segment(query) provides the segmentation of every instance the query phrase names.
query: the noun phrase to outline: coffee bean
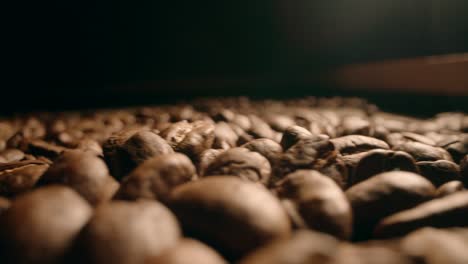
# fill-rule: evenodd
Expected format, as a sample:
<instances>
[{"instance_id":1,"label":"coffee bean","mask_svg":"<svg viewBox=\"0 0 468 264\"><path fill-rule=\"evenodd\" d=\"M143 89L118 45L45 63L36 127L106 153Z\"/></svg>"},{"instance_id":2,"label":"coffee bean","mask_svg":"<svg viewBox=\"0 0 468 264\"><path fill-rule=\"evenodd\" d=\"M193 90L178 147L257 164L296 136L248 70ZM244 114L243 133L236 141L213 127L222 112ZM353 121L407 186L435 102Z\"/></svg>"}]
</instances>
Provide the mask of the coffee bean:
<instances>
[{"instance_id":1,"label":"coffee bean","mask_svg":"<svg viewBox=\"0 0 468 264\"><path fill-rule=\"evenodd\" d=\"M166 141L156 134L150 131L139 131L134 134L129 138L128 138L122 146L123 151L127 153L133 163L137 165L150 158L158 155L165 154L173 153L173 150Z\"/></svg>"},{"instance_id":2,"label":"coffee bean","mask_svg":"<svg viewBox=\"0 0 468 264\"><path fill-rule=\"evenodd\" d=\"M444 160L439 160L435 161L421 161L416 163L422 175L432 182L436 187L440 186L445 183L455 180L461 180L460 169L458 165L452 162Z\"/></svg>"},{"instance_id":3,"label":"coffee bean","mask_svg":"<svg viewBox=\"0 0 468 264\"><path fill-rule=\"evenodd\" d=\"M256 139L249 142L241 146L242 147L258 153L267 158L270 163L272 167L276 166L281 155L283 151L283 150L280 144L270 139L264 138L260 138L262 139Z\"/></svg>"},{"instance_id":4,"label":"coffee bean","mask_svg":"<svg viewBox=\"0 0 468 264\"><path fill-rule=\"evenodd\" d=\"M419 173L419 169L411 155L405 152L399 151L384 150L380 149L377 149L366 152L361 158L355 166L351 179L350 184L353 185L363 181L375 175L383 172L395 170L406 171L412 172Z\"/></svg>"},{"instance_id":5,"label":"coffee bean","mask_svg":"<svg viewBox=\"0 0 468 264\"><path fill-rule=\"evenodd\" d=\"M206 171L208 167L220 154L224 152L224 150L220 149L207 149L201 153L197 159L198 161L198 174L202 176L206 174Z\"/></svg>"},{"instance_id":6,"label":"coffee bean","mask_svg":"<svg viewBox=\"0 0 468 264\"><path fill-rule=\"evenodd\" d=\"M350 205L343 192L334 181L316 171L310 170L299 170L288 175L276 184L277 192L281 198L290 200L295 204L295 208L303 220L307 227L322 232L330 234L342 239L346 239L350 237L352 229L352 213Z\"/></svg>"},{"instance_id":7,"label":"coffee bean","mask_svg":"<svg viewBox=\"0 0 468 264\"><path fill-rule=\"evenodd\" d=\"M359 135L370 136L373 132L373 131L372 127L369 121L365 118L354 116L353 116L345 118L342 122L341 127L341 132L340 134L344 136L347 135Z\"/></svg>"},{"instance_id":8,"label":"coffee bean","mask_svg":"<svg viewBox=\"0 0 468 264\"><path fill-rule=\"evenodd\" d=\"M33 188L36 184L36 183L49 167L47 163L37 160L27 160L25 161L13 162L0 164L0 195L15 195L19 193L27 191Z\"/></svg>"},{"instance_id":9,"label":"coffee bean","mask_svg":"<svg viewBox=\"0 0 468 264\"><path fill-rule=\"evenodd\" d=\"M403 264L413 264L412 260L408 257L393 249L385 247L379 246L364 246L348 244L342 244L338 249L334 259L328 263L335 264L372 264L376 263L383 264L392 264L396 263Z\"/></svg>"},{"instance_id":10,"label":"coffee bean","mask_svg":"<svg viewBox=\"0 0 468 264\"><path fill-rule=\"evenodd\" d=\"M468 191L462 191L437 199L424 203L412 208L389 216L381 220L374 232L375 236L381 238L403 235L417 229L425 226L438 227L438 228L447 227L468 226L468 219L466 216L468 213Z\"/></svg>"},{"instance_id":11,"label":"coffee bean","mask_svg":"<svg viewBox=\"0 0 468 264\"><path fill-rule=\"evenodd\" d=\"M387 136L385 141L391 146L397 146L404 143L409 142L417 142L425 144L431 146L436 146L436 142L430 138L425 136L410 132L402 132L400 133L392 133L388 135Z\"/></svg>"},{"instance_id":12,"label":"coffee bean","mask_svg":"<svg viewBox=\"0 0 468 264\"><path fill-rule=\"evenodd\" d=\"M63 257L69 249L73 241L92 214L92 210L86 201L71 189L63 186L50 186L38 189L19 196L13 200L9 209L0 216L0 255L3 263L62 263Z\"/></svg>"},{"instance_id":13,"label":"coffee bean","mask_svg":"<svg viewBox=\"0 0 468 264\"><path fill-rule=\"evenodd\" d=\"M258 153L249 150L245 148L232 148L222 153L212 161L206 170L205 176L216 175L231 175L239 177L244 180L263 183L264 184L268 184L271 174L271 166L267 159Z\"/></svg>"},{"instance_id":14,"label":"coffee bean","mask_svg":"<svg viewBox=\"0 0 468 264\"><path fill-rule=\"evenodd\" d=\"M213 144L215 137L214 131L216 127L212 124L207 122L200 122L195 125L191 131L185 135L184 139L177 145L175 149L179 152L181 152L185 154L194 160L205 150L211 148Z\"/></svg>"},{"instance_id":15,"label":"coffee bean","mask_svg":"<svg viewBox=\"0 0 468 264\"><path fill-rule=\"evenodd\" d=\"M80 141L76 147L76 149L87 152L91 152L100 157L104 157L103 149L97 141L90 139L84 139Z\"/></svg>"},{"instance_id":16,"label":"coffee bean","mask_svg":"<svg viewBox=\"0 0 468 264\"><path fill-rule=\"evenodd\" d=\"M338 241L331 236L325 234L312 231L307 231L304 230L295 232L291 238L287 239L278 240L263 247L248 255L239 262L241 264L291 264L314 263L330 263L333 259L339 245Z\"/></svg>"},{"instance_id":17,"label":"coffee bean","mask_svg":"<svg viewBox=\"0 0 468 264\"><path fill-rule=\"evenodd\" d=\"M91 152L86 152L78 150L65 151L65 152L55 160L55 161L40 180L40 184L49 184L53 183L66 185L70 187L85 198L88 202L94 206L107 201L111 199L119 187L119 183L109 175L108 169L104 161Z\"/></svg>"},{"instance_id":18,"label":"coffee bean","mask_svg":"<svg viewBox=\"0 0 468 264\"><path fill-rule=\"evenodd\" d=\"M146 264L228 264L216 251L204 244L196 240L192 239L182 239L176 246L165 251L160 255L156 257L151 258L144 263Z\"/></svg>"},{"instance_id":19,"label":"coffee bean","mask_svg":"<svg viewBox=\"0 0 468 264\"><path fill-rule=\"evenodd\" d=\"M330 140L319 137L314 137L301 140L285 151L281 157L279 162L281 171L279 176L281 177L297 169L319 169L326 165L331 161L335 159L337 154L334 146Z\"/></svg>"},{"instance_id":20,"label":"coffee bean","mask_svg":"<svg viewBox=\"0 0 468 264\"><path fill-rule=\"evenodd\" d=\"M215 148L222 149L228 149L236 146L237 140L238 142L239 137L231 127L227 123L223 122L218 122L215 126L214 132L215 138L213 143L213 147Z\"/></svg>"},{"instance_id":21,"label":"coffee bean","mask_svg":"<svg viewBox=\"0 0 468 264\"><path fill-rule=\"evenodd\" d=\"M189 158L182 154L178 153L160 155L147 160L141 164L127 176L123 178L120 189L116 195L117 199L136 200L142 198L159 200L166 202L170 193L173 188L186 182L190 181L196 177L196 173L195 168Z\"/></svg>"},{"instance_id":22,"label":"coffee bean","mask_svg":"<svg viewBox=\"0 0 468 264\"><path fill-rule=\"evenodd\" d=\"M174 148L185 138L186 134L187 134L192 130L193 126L185 120L179 122L171 124L169 127L162 131L161 130L160 136L167 141L168 144L173 148Z\"/></svg>"},{"instance_id":23,"label":"coffee bean","mask_svg":"<svg viewBox=\"0 0 468 264\"><path fill-rule=\"evenodd\" d=\"M215 248L229 259L237 259L258 247L266 244L274 239L287 236L290 231L290 224L287 216L277 199L265 188L257 184L244 181L235 177L225 176L219 176L205 178L179 186L173 191L170 204L183 226L185 232L191 236L198 238Z\"/></svg>"},{"instance_id":24,"label":"coffee bean","mask_svg":"<svg viewBox=\"0 0 468 264\"><path fill-rule=\"evenodd\" d=\"M172 213L162 205L155 201L142 201L134 202L117 201L109 203L103 204L96 209L92 217L80 234L76 242L73 253L70 257L75 263L114 263L119 264L144 263L145 260L151 257L156 256L177 245L180 235L180 229L176 219Z\"/></svg>"},{"instance_id":25,"label":"coffee bean","mask_svg":"<svg viewBox=\"0 0 468 264\"><path fill-rule=\"evenodd\" d=\"M331 139L330 141L338 152L343 155L356 154L354 153L364 152L373 149L389 149L388 144L383 141L370 137L358 135L348 135L350 136L345 136L337 138Z\"/></svg>"},{"instance_id":26,"label":"coffee bean","mask_svg":"<svg viewBox=\"0 0 468 264\"><path fill-rule=\"evenodd\" d=\"M23 160L25 156L24 152L18 149L8 149L1 152L0 153L0 157L3 161L3 163L13 162L17 162Z\"/></svg>"},{"instance_id":27,"label":"coffee bean","mask_svg":"<svg viewBox=\"0 0 468 264\"><path fill-rule=\"evenodd\" d=\"M457 192L461 191L465 189L463 183L459 181L449 181L439 187L436 192L436 197L440 198L454 193Z\"/></svg>"},{"instance_id":28,"label":"coffee bean","mask_svg":"<svg viewBox=\"0 0 468 264\"><path fill-rule=\"evenodd\" d=\"M397 150L406 152L413 156L416 161L434 161L444 159L442 160L453 161L450 155L447 151L442 148L437 147L433 147L422 143L416 142L406 142L401 144L394 147L393 146L393 150Z\"/></svg>"},{"instance_id":29,"label":"coffee bean","mask_svg":"<svg viewBox=\"0 0 468 264\"><path fill-rule=\"evenodd\" d=\"M49 143L45 141L39 140L36 140L29 142L27 152L37 156L43 156L47 157L51 159L55 159L58 156L64 151L66 150L66 148L52 144Z\"/></svg>"},{"instance_id":30,"label":"coffee bean","mask_svg":"<svg viewBox=\"0 0 468 264\"><path fill-rule=\"evenodd\" d=\"M350 202L353 210L354 218L354 239L359 240L369 238L374 227L378 222L382 218L392 214L415 206L431 199L435 196L435 188L430 182L421 176L410 172L395 171L382 173L374 176L369 179L355 185L345 192L346 196Z\"/></svg>"},{"instance_id":31,"label":"coffee bean","mask_svg":"<svg viewBox=\"0 0 468 264\"><path fill-rule=\"evenodd\" d=\"M451 229L422 228L411 233L402 240L400 250L406 255L412 258L415 262L420 263L468 263L468 254L466 250L466 245L468 242L468 236L463 237L460 233L461 230L455 228Z\"/></svg>"},{"instance_id":32,"label":"coffee bean","mask_svg":"<svg viewBox=\"0 0 468 264\"><path fill-rule=\"evenodd\" d=\"M306 139L312 137L312 134L306 129L302 127L298 126L293 126L286 128L286 129L283 133L282 138L280 143L284 150L286 150L290 148L290 147L294 145L301 140ZM327 136L324 136L325 140Z\"/></svg>"},{"instance_id":33,"label":"coffee bean","mask_svg":"<svg viewBox=\"0 0 468 264\"><path fill-rule=\"evenodd\" d=\"M465 155L465 156L460 163L460 168L462 180L466 188L468 185L468 155Z\"/></svg>"}]
</instances>

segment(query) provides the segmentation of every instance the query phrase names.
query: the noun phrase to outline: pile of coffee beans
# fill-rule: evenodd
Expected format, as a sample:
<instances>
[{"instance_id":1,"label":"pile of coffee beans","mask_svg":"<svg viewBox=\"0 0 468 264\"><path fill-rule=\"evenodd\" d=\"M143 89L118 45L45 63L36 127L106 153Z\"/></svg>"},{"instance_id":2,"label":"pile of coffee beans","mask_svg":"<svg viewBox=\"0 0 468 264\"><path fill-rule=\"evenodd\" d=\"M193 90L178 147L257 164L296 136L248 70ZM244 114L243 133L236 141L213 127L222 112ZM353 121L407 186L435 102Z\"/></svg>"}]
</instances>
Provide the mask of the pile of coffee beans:
<instances>
[{"instance_id":1,"label":"pile of coffee beans","mask_svg":"<svg viewBox=\"0 0 468 264\"><path fill-rule=\"evenodd\" d=\"M384 112L364 100L356 98L306 98L278 101L241 98L196 99L188 103L168 105L87 111L24 114L0 118L0 263L20 263L209 264L236 263L248 264L353 263L468 263L468 167L468 115L463 113L441 113L429 118L420 118Z\"/></svg>"}]
</instances>

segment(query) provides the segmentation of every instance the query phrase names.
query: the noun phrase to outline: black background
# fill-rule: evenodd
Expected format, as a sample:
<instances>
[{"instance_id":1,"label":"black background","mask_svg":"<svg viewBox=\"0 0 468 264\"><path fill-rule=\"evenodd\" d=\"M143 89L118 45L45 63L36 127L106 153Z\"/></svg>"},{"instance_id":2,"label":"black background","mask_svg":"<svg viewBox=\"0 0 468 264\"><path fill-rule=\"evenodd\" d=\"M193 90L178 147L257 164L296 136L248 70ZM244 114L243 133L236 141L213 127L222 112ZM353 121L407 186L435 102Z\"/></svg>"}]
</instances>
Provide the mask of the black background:
<instances>
[{"instance_id":1,"label":"black background","mask_svg":"<svg viewBox=\"0 0 468 264\"><path fill-rule=\"evenodd\" d=\"M94 1L54 1L16 2L2 8L4 55L2 60L5 66L1 108L2 112L27 111L38 109L54 110L61 109L166 102L198 96L221 95L246 95L283 98L305 95L352 95L365 96L391 110L424 113L446 110L466 110L466 98L440 97L418 94L346 93L336 87L328 87L304 85L299 78L305 73L316 74L342 64L394 58L463 52L468 51L468 0L388 0L384 1L360 0L351 1L343 0L290 1L284 0L192 1L122 1L98 0ZM217 82L212 80L245 80L241 82Z\"/></svg>"}]
</instances>

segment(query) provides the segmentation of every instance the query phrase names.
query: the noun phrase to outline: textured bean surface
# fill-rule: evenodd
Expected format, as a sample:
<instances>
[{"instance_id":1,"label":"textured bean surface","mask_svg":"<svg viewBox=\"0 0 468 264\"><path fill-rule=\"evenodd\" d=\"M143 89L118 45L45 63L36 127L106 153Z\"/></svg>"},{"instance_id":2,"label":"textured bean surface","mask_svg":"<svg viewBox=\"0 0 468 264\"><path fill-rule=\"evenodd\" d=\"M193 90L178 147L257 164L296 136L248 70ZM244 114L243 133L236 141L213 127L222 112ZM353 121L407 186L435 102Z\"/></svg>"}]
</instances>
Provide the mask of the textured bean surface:
<instances>
[{"instance_id":1,"label":"textured bean surface","mask_svg":"<svg viewBox=\"0 0 468 264\"><path fill-rule=\"evenodd\" d=\"M209 264L234 263L412 263L416 264L467 263L468 233L467 191L468 183L468 114L458 112L439 113L431 117L420 117L386 112L363 99L334 97L330 98L307 97L281 100L255 100L244 97L201 98L181 103L114 109L84 109L79 111L26 113L0 117L0 263L204 263Z\"/></svg>"}]
</instances>

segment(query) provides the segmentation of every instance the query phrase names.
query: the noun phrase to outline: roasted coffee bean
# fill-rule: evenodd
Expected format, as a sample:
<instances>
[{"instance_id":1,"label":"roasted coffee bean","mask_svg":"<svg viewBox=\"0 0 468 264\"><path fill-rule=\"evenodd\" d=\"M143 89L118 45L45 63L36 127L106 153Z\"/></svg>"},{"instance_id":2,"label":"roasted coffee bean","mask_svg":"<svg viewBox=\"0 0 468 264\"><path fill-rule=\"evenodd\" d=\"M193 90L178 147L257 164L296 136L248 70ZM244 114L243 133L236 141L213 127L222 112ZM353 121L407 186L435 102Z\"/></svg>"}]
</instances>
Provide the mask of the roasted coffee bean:
<instances>
[{"instance_id":1,"label":"roasted coffee bean","mask_svg":"<svg viewBox=\"0 0 468 264\"><path fill-rule=\"evenodd\" d=\"M23 160L25 156L25 153L18 149L8 149L1 152L0 153L0 160L1 158L3 163L13 162L17 162Z\"/></svg>"},{"instance_id":2,"label":"roasted coffee bean","mask_svg":"<svg viewBox=\"0 0 468 264\"><path fill-rule=\"evenodd\" d=\"M412 264L413 262L409 257L402 254L396 250L390 248L379 246L364 246L349 244L341 244L337 251L337 253L332 261L328 263L333 264L373 264L377 263L382 264Z\"/></svg>"},{"instance_id":3,"label":"roasted coffee bean","mask_svg":"<svg viewBox=\"0 0 468 264\"><path fill-rule=\"evenodd\" d=\"M66 150L66 148L49 143L45 141L39 140L34 140L34 141L28 143L28 148L27 152L36 156L44 156L51 159L55 159L58 156L64 151Z\"/></svg>"},{"instance_id":4,"label":"roasted coffee bean","mask_svg":"<svg viewBox=\"0 0 468 264\"><path fill-rule=\"evenodd\" d=\"M319 137L314 137L301 140L285 151L281 157L279 163L280 172L278 177L281 177L297 169L319 169L326 165L331 161L335 159L337 154L333 145L330 140Z\"/></svg>"},{"instance_id":5,"label":"roasted coffee bean","mask_svg":"<svg viewBox=\"0 0 468 264\"><path fill-rule=\"evenodd\" d=\"M179 186L172 192L170 206L176 214L186 233L207 243L216 249L229 259L237 259L257 248L277 238L288 236L290 232L290 222L278 199L269 193L267 189L260 185L242 180L231 176L218 176L205 178Z\"/></svg>"},{"instance_id":6,"label":"roasted coffee bean","mask_svg":"<svg viewBox=\"0 0 468 264\"><path fill-rule=\"evenodd\" d=\"M198 161L198 174L202 176L206 174L206 171L211 162L215 160L220 154L224 152L224 150L220 149L207 149L201 153L197 159Z\"/></svg>"},{"instance_id":7,"label":"roasted coffee bean","mask_svg":"<svg viewBox=\"0 0 468 264\"><path fill-rule=\"evenodd\" d=\"M422 175L433 183L437 187L441 185L450 181L457 180L461 180L460 169L458 165L452 162L444 160L439 160L435 161L421 161L416 163L420 171L421 175Z\"/></svg>"},{"instance_id":8,"label":"roasted coffee bean","mask_svg":"<svg viewBox=\"0 0 468 264\"><path fill-rule=\"evenodd\" d=\"M436 192L436 197L440 198L446 196L447 196L456 192L462 191L465 189L463 183L459 181L449 181L439 187Z\"/></svg>"},{"instance_id":9,"label":"roasted coffee bean","mask_svg":"<svg viewBox=\"0 0 468 264\"><path fill-rule=\"evenodd\" d=\"M37 182L49 167L48 163L38 160L27 160L24 161L5 163L0 164L0 195L4 195L8 196L13 195L30 190L35 186Z\"/></svg>"},{"instance_id":10,"label":"roasted coffee bean","mask_svg":"<svg viewBox=\"0 0 468 264\"><path fill-rule=\"evenodd\" d=\"M216 251L204 244L196 240L192 239L182 239L176 246L165 251L159 256L148 259L144 264L228 264Z\"/></svg>"},{"instance_id":11,"label":"roasted coffee bean","mask_svg":"<svg viewBox=\"0 0 468 264\"><path fill-rule=\"evenodd\" d=\"M435 196L435 188L430 182L421 176L410 172L398 171L387 172L376 175L367 180L353 186L345 192L346 196L350 202L353 210L354 220L353 239L360 240L368 238L372 232L373 228L378 222L382 218L392 214L415 206L431 199Z\"/></svg>"},{"instance_id":12,"label":"roasted coffee bean","mask_svg":"<svg viewBox=\"0 0 468 264\"><path fill-rule=\"evenodd\" d=\"M369 136L374 133L370 122L366 118L355 116L345 117L341 124L341 135L360 135Z\"/></svg>"},{"instance_id":13,"label":"roasted coffee bean","mask_svg":"<svg viewBox=\"0 0 468 264\"><path fill-rule=\"evenodd\" d=\"M73 241L92 214L92 210L86 201L71 189L63 186L48 186L19 196L11 202L11 207L0 216L0 257L3 263L62 263L63 257L71 246Z\"/></svg>"},{"instance_id":14,"label":"roasted coffee bean","mask_svg":"<svg viewBox=\"0 0 468 264\"><path fill-rule=\"evenodd\" d=\"M185 135L184 139L177 145L175 149L179 152L181 152L185 154L194 160L205 150L211 148L213 144L215 137L214 131L215 127L213 124L205 122L200 122L195 125L191 131Z\"/></svg>"},{"instance_id":15,"label":"roasted coffee bean","mask_svg":"<svg viewBox=\"0 0 468 264\"><path fill-rule=\"evenodd\" d=\"M468 154L468 134L464 134L460 136L456 136L456 139L451 141L440 144L440 146L449 152L455 162L460 162L460 161L464 156Z\"/></svg>"},{"instance_id":16,"label":"roasted coffee bean","mask_svg":"<svg viewBox=\"0 0 468 264\"><path fill-rule=\"evenodd\" d=\"M269 182L271 174L271 166L267 159L258 153L249 150L245 148L232 148L222 153L212 161L206 170L205 176L216 175L233 175L245 180L266 184Z\"/></svg>"},{"instance_id":17,"label":"roasted coffee bean","mask_svg":"<svg viewBox=\"0 0 468 264\"><path fill-rule=\"evenodd\" d=\"M407 210L405 210L382 219L375 229L374 233L376 237L383 238L402 235L422 227L427 226L442 228L443 227L451 227L468 226L468 218L466 217L468 214L468 191L462 191L441 198L426 202Z\"/></svg>"},{"instance_id":18,"label":"roasted coffee bean","mask_svg":"<svg viewBox=\"0 0 468 264\"><path fill-rule=\"evenodd\" d=\"M109 175L108 169L104 161L91 152L86 152L78 150L65 151L65 152L55 160L55 161L40 180L40 184L49 184L53 183L58 184L63 184L69 186L85 198L90 204L95 205L105 202L111 199L119 187L119 183L114 178Z\"/></svg>"},{"instance_id":19,"label":"roasted coffee bean","mask_svg":"<svg viewBox=\"0 0 468 264\"><path fill-rule=\"evenodd\" d=\"M416 161L434 161L443 159L444 160L452 161L450 154L444 149L439 147L435 147L421 143L417 142L413 142L409 141L411 142L406 142L399 145L393 147L393 150L402 151L406 152L413 156Z\"/></svg>"},{"instance_id":20,"label":"roasted coffee bean","mask_svg":"<svg viewBox=\"0 0 468 264\"><path fill-rule=\"evenodd\" d=\"M307 227L318 231L330 234L342 239L346 239L351 236L352 226L352 213L350 205L343 192L335 182L329 178L316 171L310 170L297 170L296 172L289 174L282 180L278 182L276 187L278 195L282 198L291 200L299 214L302 218Z\"/></svg>"},{"instance_id":21,"label":"roasted coffee bean","mask_svg":"<svg viewBox=\"0 0 468 264\"><path fill-rule=\"evenodd\" d=\"M133 163L137 165L150 158L158 155L165 154L174 153L173 149L168 145L166 141L156 134L151 131L139 131L134 134L122 145L122 149L128 154Z\"/></svg>"},{"instance_id":22,"label":"roasted coffee bean","mask_svg":"<svg viewBox=\"0 0 468 264\"><path fill-rule=\"evenodd\" d=\"M365 136L357 135L349 135L341 137L332 139L330 141L338 152L343 155L356 154L354 153L364 152L373 149L389 149L388 144L381 140L374 138Z\"/></svg>"},{"instance_id":23,"label":"roasted coffee bean","mask_svg":"<svg viewBox=\"0 0 468 264\"><path fill-rule=\"evenodd\" d=\"M126 175L133 169L135 165L131 159L130 155L124 150L123 146L126 141L134 134L140 130L138 129L129 129L118 132L109 137L103 145L104 156L107 164L109 168L111 175L119 179Z\"/></svg>"},{"instance_id":24,"label":"roasted coffee bean","mask_svg":"<svg viewBox=\"0 0 468 264\"><path fill-rule=\"evenodd\" d=\"M349 176L350 174L344 162L338 158L334 159L330 159L328 163L320 168L318 168L318 171L326 176L330 178L342 189L346 189L349 184Z\"/></svg>"},{"instance_id":25,"label":"roasted coffee bean","mask_svg":"<svg viewBox=\"0 0 468 264\"><path fill-rule=\"evenodd\" d=\"M228 149L236 146L237 140L238 142L239 137L231 127L227 123L223 122L218 122L215 126L214 132L215 138L213 143L213 147L219 149Z\"/></svg>"},{"instance_id":26,"label":"roasted coffee bean","mask_svg":"<svg viewBox=\"0 0 468 264\"><path fill-rule=\"evenodd\" d=\"M253 124L247 132L255 138L265 138L274 139L275 137L275 133L267 123L257 116L255 115L249 115L248 118L250 119L250 123Z\"/></svg>"},{"instance_id":27,"label":"roasted coffee bean","mask_svg":"<svg viewBox=\"0 0 468 264\"><path fill-rule=\"evenodd\" d=\"M267 158L270 163L272 167L276 166L281 155L283 151L283 150L280 144L270 139L264 138L260 138L262 139L256 139L249 142L241 146L242 147L258 153Z\"/></svg>"},{"instance_id":28,"label":"roasted coffee bean","mask_svg":"<svg viewBox=\"0 0 468 264\"><path fill-rule=\"evenodd\" d=\"M331 262L336 254L339 244L339 242L331 236L321 233L303 230L295 232L291 238L274 241L255 251L244 258L238 263L243 264L294 264L317 263L331 263Z\"/></svg>"},{"instance_id":29,"label":"roasted coffee bean","mask_svg":"<svg viewBox=\"0 0 468 264\"><path fill-rule=\"evenodd\" d=\"M270 126L273 129L280 132L285 132L289 127L294 126L295 126L295 123L293 119L287 115L277 114L268 114L264 117L266 121Z\"/></svg>"},{"instance_id":30,"label":"roasted coffee bean","mask_svg":"<svg viewBox=\"0 0 468 264\"><path fill-rule=\"evenodd\" d=\"M162 200L161 201L166 202L170 193L173 188L186 182L190 181L196 177L196 173L195 168L190 159L186 156L180 153L175 153L171 154L163 154L147 160L141 164L127 176L122 179L121 187L116 195L118 199L136 200L141 198Z\"/></svg>"},{"instance_id":31,"label":"roasted coffee bean","mask_svg":"<svg viewBox=\"0 0 468 264\"><path fill-rule=\"evenodd\" d=\"M74 251L70 255L70 261L75 261L72 263L113 263L120 264L143 263L147 259L161 254L165 251L177 245L181 231L176 219L172 213L165 207L161 204L155 201L140 201L136 202L116 201L101 205L95 210L94 214L77 239L74 247Z\"/></svg>"},{"instance_id":32,"label":"roasted coffee bean","mask_svg":"<svg viewBox=\"0 0 468 264\"><path fill-rule=\"evenodd\" d=\"M430 138L425 136L410 132L403 132L399 133L392 133L388 135L387 136L385 140L390 146L397 146L404 143L409 142L417 142L432 146L436 146L436 142Z\"/></svg>"},{"instance_id":33,"label":"roasted coffee bean","mask_svg":"<svg viewBox=\"0 0 468 264\"><path fill-rule=\"evenodd\" d=\"M387 150L377 149L366 152L359 161L355 167L351 179L350 184L353 185L357 183L361 182L375 175L383 172L395 170L406 171L412 172L419 173L419 169L411 155L407 153L400 151L395 151Z\"/></svg>"},{"instance_id":34,"label":"roasted coffee bean","mask_svg":"<svg viewBox=\"0 0 468 264\"><path fill-rule=\"evenodd\" d=\"M104 157L103 149L102 148L97 141L90 139L84 139L80 141L76 147L76 149L87 152L91 152L100 157Z\"/></svg>"},{"instance_id":35,"label":"roasted coffee bean","mask_svg":"<svg viewBox=\"0 0 468 264\"><path fill-rule=\"evenodd\" d=\"M0 215L7 209L10 207L10 202L7 198L1 197L0 198Z\"/></svg>"},{"instance_id":36,"label":"roasted coffee bean","mask_svg":"<svg viewBox=\"0 0 468 264\"><path fill-rule=\"evenodd\" d=\"M306 139L312 137L312 134L306 129L302 127L298 126L293 126L286 128L286 129L283 133L282 138L280 143L284 150L286 150L290 148L290 147L294 145L301 140ZM325 136L324 140L325 139L329 136Z\"/></svg>"},{"instance_id":37,"label":"roasted coffee bean","mask_svg":"<svg viewBox=\"0 0 468 264\"><path fill-rule=\"evenodd\" d=\"M161 130L160 136L166 140L172 148L176 148L177 145L185 138L186 134L190 132L192 130L193 126L193 125L189 123L185 120L179 122L171 124L169 127L162 131Z\"/></svg>"},{"instance_id":38,"label":"roasted coffee bean","mask_svg":"<svg viewBox=\"0 0 468 264\"><path fill-rule=\"evenodd\" d=\"M402 253L412 258L416 263L432 263L436 264L453 263L468 263L468 254L466 250L466 246L468 242L467 229L463 230L459 228L447 229L423 228L411 233L402 240L400 248ZM459 233L465 231L465 236Z\"/></svg>"}]
</instances>

